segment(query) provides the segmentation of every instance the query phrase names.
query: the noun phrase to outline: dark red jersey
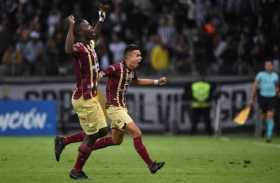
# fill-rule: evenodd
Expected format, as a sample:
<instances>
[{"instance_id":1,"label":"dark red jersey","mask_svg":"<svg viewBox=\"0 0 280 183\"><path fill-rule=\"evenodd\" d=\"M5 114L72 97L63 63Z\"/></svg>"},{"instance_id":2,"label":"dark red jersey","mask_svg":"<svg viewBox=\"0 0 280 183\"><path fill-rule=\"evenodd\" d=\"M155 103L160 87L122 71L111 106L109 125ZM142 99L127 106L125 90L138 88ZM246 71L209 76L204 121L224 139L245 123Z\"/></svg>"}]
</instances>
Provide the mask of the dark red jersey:
<instances>
[{"instance_id":1,"label":"dark red jersey","mask_svg":"<svg viewBox=\"0 0 280 183\"><path fill-rule=\"evenodd\" d=\"M113 105L114 106L118 106L126 107L126 95L127 89L130 83L138 79L135 71L131 70L130 71L124 63L125 62L120 62L122 63L112 65L104 71L106 77L107 75L108 79L106 87L106 90L107 106Z\"/></svg>"},{"instance_id":2,"label":"dark red jersey","mask_svg":"<svg viewBox=\"0 0 280 183\"><path fill-rule=\"evenodd\" d=\"M83 95L85 99L89 99L97 95L97 91L99 66L97 58L97 55L94 49L94 42L92 41L91 40L90 44L82 43L83 42L78 42L73 45L74 55L75 60L74 63L76 78L76 88L74 92L74 99L79 99Z\"/></svg>"}]
</instances>

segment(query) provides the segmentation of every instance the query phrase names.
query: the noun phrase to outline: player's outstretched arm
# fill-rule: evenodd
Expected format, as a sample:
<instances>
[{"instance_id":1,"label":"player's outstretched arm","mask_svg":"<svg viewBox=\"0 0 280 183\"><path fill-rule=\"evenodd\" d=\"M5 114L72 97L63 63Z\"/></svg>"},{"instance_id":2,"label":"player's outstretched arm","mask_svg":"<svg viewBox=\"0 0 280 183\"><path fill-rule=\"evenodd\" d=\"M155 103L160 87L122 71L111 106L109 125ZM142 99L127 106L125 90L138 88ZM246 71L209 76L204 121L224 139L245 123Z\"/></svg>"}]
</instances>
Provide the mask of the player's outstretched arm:
<instances>
[{"instance_id":1,"label":"player's outstretched arm","mask_svg":"<svg viewBox=\"0 0 280 183\"><path fill-rule=\"evenodd\" d=\"M110 77L114 76L117 72L115 67L112 65L107 68L108 69L100 70L98 73L98 79L101 79L105 77Z\"/></svg>"},{"instance_id":2,"label":"player's outstretched arm","mask_svg":"<svg viewBox=\"0 0 280 183\"><path fill-rule=\"evenodd\" d=\"M73 51L73 47L75 39L74 32L75 17L72 15L68 16L67 19L69 28L68 26L68 32L66 37L65 46L65 52L68 53L72 53Z\"/></svg>"},{"instance_id":3,"label":"player's outstretched arm","mask_svg":"<svg viewBox=\"0 0 280 183\"><path fill-rule=\"evenodd\" d=\"M96 39L101 31L102 25L105 20L106 16L106 11L108 11L109 7L109 5L105 4L100 4L99 7L98 13L99 17L98 20L94 26L93 31L92 33L95 39Z\"/></svg>"},{"instance_id":4,"label":"player's outstretched arm","mask_svg":"<svg viewBox=\"0 0 280 183\"><path fill-rule=\"evenodd\" d=\"M249 103L249 105L253 105L255 101L257 88L258 86L258 82L259 81L255 80L252 87L251 92Z\"/></svg>"},{"instance_id":5,"label":"player's outstretched arm","mask_svg":"<svg viewBox=\"0 0 280 183\"><path fill-rule=\"evenodd\" d=\"M161 86L166 84L167 83L167 79L166 77L162 77L157 80L147 79L137 79L136 82L137 85L157 85Z\"/></svg>"}]
</instances>

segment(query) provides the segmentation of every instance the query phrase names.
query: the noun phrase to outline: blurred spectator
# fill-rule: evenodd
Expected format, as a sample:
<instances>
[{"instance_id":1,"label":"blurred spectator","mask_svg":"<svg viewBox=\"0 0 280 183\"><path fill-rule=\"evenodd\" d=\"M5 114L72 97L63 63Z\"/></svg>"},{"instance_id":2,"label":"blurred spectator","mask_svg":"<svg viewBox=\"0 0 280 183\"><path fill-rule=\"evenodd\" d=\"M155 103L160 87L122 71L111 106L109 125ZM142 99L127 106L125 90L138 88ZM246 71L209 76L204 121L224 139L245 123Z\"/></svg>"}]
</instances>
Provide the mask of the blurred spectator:
<instances>
[{"instance_id":1,"label":"blurred spectator","mask_svg":"<svg viewBox=\"0 0 280 183\"><path fill-rule=\"evenodd\" d=\"M102 69L106 69L112 64L111 61L112 60L111 57L112 57L109 51L108 44L107 46L106 41L104 37L101 37L99 43L100 46L98 46L98 50L97 51L99 54L99 58L100 68Z\"/></svg>"},{"instance_id":2,"label":"blurred spectator","mask_svg":"<svg viewBox=\"0 0 280 183\"><path fill-rule=\"evenodd\" d=\"M56 29L57 24L60 22L61 16L58 10L56 9L52 9L50 12L50 14L47 19L48 29L48 37L52 37Z\"/></svg>"},{"instance_id":3,"label":"blurred spectator","mask_svg":"<svg viewBox=\"0 0 280 183\"><path fill-rule=\"evenodd\" d=\"M44 61L46 64L46 71L47 75L56 75L58 74L59 62L59 48L58 48L56 43L54 39L53 38L49 38L46 45L46 49L44 49Z\"/></svg>"},{"instance_id":4,"label":"blurred spectator","mask_svg":"<svg viewBox=\"0 0 280 183\"><path fill-rule=\"evenodd\" d=\"M115 5L113 10L110 14L109 19L111 22L113 29L114 32L119 32L123 31L123 24L126 20L127 18L125 12L121 10L120 3L116 1L115 0Z\"/></svg>"},{"instance_id":5,"label":"blurred spectator","mask_svg":"<svg viewBox=\"0 0 280 183\"><path fill-rule=\"evenodd\" d=\"M227 46L225 50L221 56L222 60L221 70L220 68L220 70L221 74L226 75L233 75L237 74L236 71L237 70L233 70L234 66L238 59L238 54L236 49L235 48L237 43L236 40L232 39L228 39L227 44Z\"/></svg>"},{"instance_id":6,"label":"blurred spectator","mask_svg":"<svg viewBox=\"0 0 280 183\"><path fill-rule=\"evenodd\" d=\"M16 49L15 46L16 45L10 44L8 48L5 51L2 58L2 64L6 66L5 69L5 73L8 75L20 75L22 73L22 69L21 65L23 62L22 54L19 49Z\"/></svg>"},{"instance_id":7,"label":"blurred spectator","mask_svg":"<svg viewBox=\"0 0 280 183\"><path fill-rule=\"evenodd\" d=\"M97 50L104 67L110 63L119 62L125 45L132 42L142 45L147 55L143 64L145 69L139 70L145 72L155 68L147 63L156 62L150 60L152 51L157 49L169 54L164 66L171 75L175 73L192 74L204 71L208 74L220 74L224 73L250 75L262 68L263 62L267 58L273 58L277 66L279 59L280 33L280 0L249 0L245 1L237 0L163 0L159 1L113 0L105 22L103 28L102 33L106 39L97 44ZM63 19L70 14L74 14L78 18L84 17L89 21L95 21L97 16L98 1L85 0L81 1L70 0L66 1L60 0L47 1L43 0L32 1L22 0L5 0L0 7L0 58L3 58L3 54L12 44L23 56L24 63L17 65L25 68L26 63L37 63L46 64L46 70L41 72L25 71L26 75L33 74L62 75L73 74L68 63L70 58L64 52L65 27ZM41 36L36 44L29 39L30 32L36 32ZM160 36L164 45L155 47L154 35ZM42 53L29 53L34 46L38 50L45 47L50 50L43 49Z\"/></svg>"},{"instance_id":8,"label":"blurred spectator","mask_svg":"<svg viewBox=\"0 0 280 183\"><path fill-rule=\"evenodd\" d=\"M27 68L28 68L27 72L31 75L34 75L37 70L36 69L40 67L42 68L43 58L43 44L41 40L40 39L40 34L36 31L32 31L30 34L30 39L24 47L23 50L23 56L25 60L25 64L27 64Z\"/></svg>"},{"instance_id":9,"label":"blurred spectator","mask_svg":"<svg viewBox=\"0 0 280 183\"><path fill-rule=\"evenodd\" d=\"M109 48L112 53L113 59L113 63L117 63L121 62L123 57L123 53L126 47L126 43L120 40L118 33L119 32L113 32L112 38L112 42L110 43L109 44Z\"/></svg>"},{"instance_id":10,"label":"blurred spectator","mask_svg":"<svg viewBox=\"0 0 280 183\"><path fill-rule=\"evenodd\" d=\"M191 70L194 68L191 62L191 58L190 49L187 44L185 37L184 38L183 34L178 34L176 41L176 43L174 49L174 56L173 60L175 69L177 71L181 74L185 73L189 73L193 71Z\"/></svg>"},{"instance_id":11,"label":"blurred spectator","mask_svg":"<svg viewBox=\"0 0 280 183\"><path fill-rule=\"evenodd\" d=\"M280 71L280 54L279 47L278 45L274 45L273 50L272 60L273 66L275 70L275 72L279 73Z\"/></svg>"},{"instance_id":12,"label":"blurred spectator","mask_svg":"<svg viewBox=\"0 0 280 183\"><path fill-rule=\"evenodd\" d=\"M4 14L1 18L2 21L0 23L0 41L1 39L0 48L0 58L2 58L2 56L7 47L7 45L11 45L9 44L11 43L13 38L8 29L8 24L7 20L8 21L7 17L4 16Z\"/></svg>"},{"instance_id":13,"label":"blurred spectator","mask_svg":"<svg viewBox=\"0 0 280 183\"><path fill-rule=\"evenodd\" d=\"M160 73L165 72L169 69L170 65L170 57L168 49L165 46L160 38L157 38L157 40L156 44L152 49L150 57L150 62L152 67L155 71L160 72Z\"/></svg>"},{"instance_id":14,"label":"blurred spectator","mask_svg":"<svg viewBox=\"0 0 280 183\"><path fill-rule=\"evenodd\" d=\"M169 48L173 48L175 45L175 41L176 35L175 28L173 24L173 20L171 16L169 15L162 15L159 21L158 34L159 35L162 42L165 46Z\"/></svg>"}]
</instances>

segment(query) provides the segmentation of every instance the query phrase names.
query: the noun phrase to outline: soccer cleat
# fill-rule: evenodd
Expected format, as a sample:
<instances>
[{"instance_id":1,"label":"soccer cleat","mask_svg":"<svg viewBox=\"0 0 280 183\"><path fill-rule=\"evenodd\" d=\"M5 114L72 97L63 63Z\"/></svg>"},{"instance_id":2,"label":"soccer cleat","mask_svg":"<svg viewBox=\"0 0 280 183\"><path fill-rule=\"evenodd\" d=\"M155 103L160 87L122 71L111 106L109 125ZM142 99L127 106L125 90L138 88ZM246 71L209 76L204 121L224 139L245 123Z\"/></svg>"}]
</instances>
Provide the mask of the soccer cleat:
<instances>
[{"instance_id":1,"label":"soccer cleat","mask_svg":"<svg viewBox=\"0 0 280 183\"><path fill-rule=\"evenodd\" d=\"M150 167L149 165L150 172L153 174L154 174L164 166L165 162L156 162L156 161L152 163Z\"/></svg>"},{"instance_id":2,"label":"soccer cleat","mask_svg":"<svg viewBox=\"0 0 280 183\"><path fill-rule=\"evenodd\" d=\"M271 138L267 138L266 141L267 143L271 143L272 139Z\"/></svg>"},{"instance_id":3,"label":"soccer cleat","mask_svg":"<svg viewBox=\"0 0 280 183\"><path fill-rule=\"evenodd\" d=\"M82 171L77 171L73 169L74 170L71 170L69 174L70 178L77 180L88 179L88 176Z\"/></svg>"},{"instance_id":4,"label":"soccer cleat","mask_svg":"<svg viewBox=\"0 0 280 183\"><path fill-rule=\"evenodd\" d=\"M55 153L56 161L59 161L60 160L60 156L62 152L66 145L65 145L63 141L63 137L56 136L54 142L55 140Z\"/></svg>"}]
</instances>

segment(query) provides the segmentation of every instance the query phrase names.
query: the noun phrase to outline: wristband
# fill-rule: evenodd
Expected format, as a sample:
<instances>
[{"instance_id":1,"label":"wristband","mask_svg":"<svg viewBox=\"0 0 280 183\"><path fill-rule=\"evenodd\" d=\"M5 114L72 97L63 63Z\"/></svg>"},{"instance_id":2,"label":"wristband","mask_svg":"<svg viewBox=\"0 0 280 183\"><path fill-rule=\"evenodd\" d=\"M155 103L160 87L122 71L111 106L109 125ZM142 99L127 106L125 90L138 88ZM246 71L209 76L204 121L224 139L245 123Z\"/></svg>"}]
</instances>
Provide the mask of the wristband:
<instances>
[{"instance_id":1,"label":"wristband","mask_svg":"<svg viewBox=\"0 0 280 183\"><path fill-rule=\"evenodd\" d=\"M154 80L153 83L155 85L159 85L159 80Z\"/></svg>"}]
</instances>

